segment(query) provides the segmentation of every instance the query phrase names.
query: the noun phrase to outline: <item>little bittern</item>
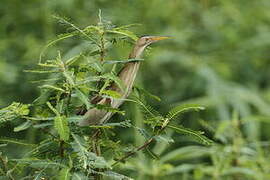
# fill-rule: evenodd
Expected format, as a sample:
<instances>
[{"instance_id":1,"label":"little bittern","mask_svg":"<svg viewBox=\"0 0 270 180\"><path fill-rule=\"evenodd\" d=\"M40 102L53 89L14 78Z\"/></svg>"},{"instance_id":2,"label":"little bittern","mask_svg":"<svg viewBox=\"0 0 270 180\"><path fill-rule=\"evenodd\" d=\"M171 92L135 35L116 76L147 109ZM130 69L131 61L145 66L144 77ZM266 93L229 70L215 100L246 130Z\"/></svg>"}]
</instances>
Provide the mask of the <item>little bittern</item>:
<instances>
[{"instance_id":1,"label":"little bittern","mask_svg":"<svg viewBox=\"0 0 270 180\"><path fill-rule=\"evenodd\" d=\"M124 91L122 90L114 83L108 88L111 90L116 91L121 95L121 99L101 98L96 98L91 101L95 103L103 105L109 105L113 108L117 108L124 103L125 99L130 95L140 64L140 62L138 61L132 61L134 62L129 62L125 64L125 65L119 73L118 76L120 80L121 80L123 84L125 89ZM80 126L94 125L101 124L106 122L111 118L114 113L112 112L108 112L108 111L95 108L91 109L89 109L85 114L83 118L79 123ZM168 39L168 37L162 36L144 36L140 38L139 38L129 56L130 59L139 59L142 54L145 48L149 45L153 43L161 40Z\"/></svg>"}]
</instances>

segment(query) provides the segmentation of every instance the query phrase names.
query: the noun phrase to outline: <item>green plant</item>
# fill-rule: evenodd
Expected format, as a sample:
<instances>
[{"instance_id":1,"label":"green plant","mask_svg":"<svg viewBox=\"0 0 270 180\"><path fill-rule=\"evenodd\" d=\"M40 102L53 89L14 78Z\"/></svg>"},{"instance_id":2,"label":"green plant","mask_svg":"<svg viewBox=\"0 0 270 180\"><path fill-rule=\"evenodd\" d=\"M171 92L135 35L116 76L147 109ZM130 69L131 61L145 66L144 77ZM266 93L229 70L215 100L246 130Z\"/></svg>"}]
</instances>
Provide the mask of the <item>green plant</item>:
<instances>
[{"instance_id":1,"label":"green plant","mask_svg":"<svg viewBox=\"0 0 270 180\"><path fill-rule=\"evenodd\" d=\"M27 130L33 130L41 132L38 142L33 144L27 143L20 140L5 138L0 138L3 148L9 144L25 147L21 156L17 158L11 158L1 153L0 160L0 170L1 178L6 179L76 179L102 178L117 179L131 179L117 170L116 165L125 163L127 159L140 151L144 151L154 158L158 158L158 154L152 151L153 144L157 144L161 141L173 142L166 138L168 132L174 132L191 137L195 141L204 145L210 145L212 141L204 136L202 132L182 127L176 120L178 116L185 112L203 110L204 108L198 105L180 105L170 110L165 116L155 110L145 102L146 97L160 99L141 88L136 88L131 99L125 100L136 105L141 111L144 116L144 124L141 128L126 118L121 122L122 117L118 116L109 123L86 127L78 127L77 123L82 117L79 113L94 107L118 113L120 115L125 115L125 111L105 106L91 104L89 99L96 95L119 99L119 94L114 91L105 89L113 82L123 89L121 82L117 77L116 73L123 63L127 63L131 60L107 60L108 55L114 48L117 43L129 43L136 40L137 36L128 30L132 25L118 27L102 19L100 13L98 25L92 25L81 29L65 18L54 16L60 23L68 27L69 32L61 35L56 39L49 42L41 54L37 69L28 70L24 72L39 74L38 79L35 83L40 83L41 94L34 102L28 105L18 103L14 103L0 111L0 124L21 119L22 123L14 128L15 133ZM59 50L56 57L47 60L43 60L47 48L63 40L69 40L75 36L81 51L77 53L63 55ZM136 129L144 139L140 145L136 146L121 139L116 131Z\"/></svg>"}]
</instances>

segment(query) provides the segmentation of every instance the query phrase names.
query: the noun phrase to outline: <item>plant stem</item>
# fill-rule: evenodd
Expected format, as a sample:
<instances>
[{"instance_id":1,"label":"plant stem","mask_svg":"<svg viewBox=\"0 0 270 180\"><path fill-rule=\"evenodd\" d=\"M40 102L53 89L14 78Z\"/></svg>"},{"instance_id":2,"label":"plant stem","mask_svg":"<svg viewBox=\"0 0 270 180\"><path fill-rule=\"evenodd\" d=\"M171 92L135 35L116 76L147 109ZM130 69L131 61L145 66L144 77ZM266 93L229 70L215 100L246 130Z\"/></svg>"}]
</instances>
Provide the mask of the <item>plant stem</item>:
<instances>
[{"instance_id":1,"label":"plant stem","mask_svg":"<svg viewBox=\"0 0 270 180\"><path fill-rule=\"evenodd\" d=\"M144 144L136 148L136 150L134 151L129 152L129 153L120 159L116 161L116 162L111 165L114 166L120 162L123 161L133 155L137 152L146 148L154 141L154 136L151 137L151 138L144 142ZM160 129L157 131L156 135L160 135L163 130L168 126L169 120L167 119L166 118L162 125Z\"/></svg>"},{"instance_id":2,"label":"plant stem","mask_svg":"<svg viewBox=\"0 0 270 180\"><path fill-rule=\"evenodd\" d=\"M114 166L120 162L123 161L133 155L137 152L144 149L150 145L154 140L154 137L153 137L151 138L146 141L145 142L144 144L136 148L136 150L128 153L128 154L123 157L115 162L115 163L111 165Z\"/></svg>"},{"instance_id":3,"label":"plant stem","mask_svg":"<svg viewBox=\"0 0 270 180\"><path fill-rule=\"evenodd\" d=\"M105 57L105 47L104 36L104 32L102 32L100 39L100 44L101 42L100 47L100 61L103 62Z\"/></svg>"},{"instance_id":4,"label":"plant stem","mask_svg":"<svg viewBox=\"0 0 270 180\"><path fill-rule=\"evenodd\" d=\"M59 148L60 157L63 158L64 156L64 141L61 140L60 143L60 150Z\"/></svg>"}]
</instances>

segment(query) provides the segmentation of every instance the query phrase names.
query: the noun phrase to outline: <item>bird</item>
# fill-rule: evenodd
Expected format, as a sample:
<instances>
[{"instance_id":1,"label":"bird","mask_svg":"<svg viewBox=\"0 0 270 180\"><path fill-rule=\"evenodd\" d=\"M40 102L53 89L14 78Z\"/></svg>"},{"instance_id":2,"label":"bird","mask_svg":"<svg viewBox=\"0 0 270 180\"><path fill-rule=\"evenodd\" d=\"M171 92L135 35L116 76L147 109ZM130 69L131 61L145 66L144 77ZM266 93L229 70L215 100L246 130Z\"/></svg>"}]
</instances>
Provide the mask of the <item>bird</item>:
<instances>
[{"instance_id":1,"label":"bird","mask_svg":"<svg viewBox=\"0 0 270 180\"><path fill-rule=\"evenodd\" d=\"M91 103L101 105L109 105L113 108L117 108L123 104L125 100L130 94L138 71L141 63L140 61L132 61L125 63L125 65L120 71L117 75L122 82L123 86L124 86L124 90L120 88L114 83L107 89L112 90L118 92L122 97L118 99L114 99L106 97L94 97L91 101ZM97 125L105 123L112 117L114 113L103 109L92 108L87 111L77 125L82 126ZM171 37L165 36L141 36L136 42L130 54L129 55L129 59L140 59L146 47L153 43L170 38Z\"/></svg>"}]
</instances>

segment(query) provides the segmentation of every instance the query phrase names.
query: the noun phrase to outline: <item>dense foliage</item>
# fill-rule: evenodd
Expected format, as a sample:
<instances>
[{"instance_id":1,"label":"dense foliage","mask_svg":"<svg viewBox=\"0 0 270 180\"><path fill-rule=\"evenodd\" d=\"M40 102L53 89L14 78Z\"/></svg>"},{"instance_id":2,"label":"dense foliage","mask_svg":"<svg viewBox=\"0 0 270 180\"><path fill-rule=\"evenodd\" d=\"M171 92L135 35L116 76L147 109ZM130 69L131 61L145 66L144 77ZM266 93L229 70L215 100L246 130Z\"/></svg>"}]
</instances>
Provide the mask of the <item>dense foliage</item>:
<instances>
[{"instance_id":1,"label":"dense foliage","mask_svg":"<svg viewBox=\"0 0 270 180\"><path fill-rule=\"evenodd\" d=\"M125 1L121 0L112 1L102 0L16 1L2 0L0 8L0 75L1 91L0 104L1 141L0 150L0 174L2 179L51 179L56 178L63 179L112 178L124 179L129 177L136 179L217 179L270 179L269 144L270 97L268 80L270 36L269 31L270 3L266 0L249 1L233 0L168 1L154 0ZM96 94L117 98L119 94L105 89L112 81L122 86L116 75L118 71L127 61L128 52L137 38L136 34L169 35L175 38L148 49L132 95L127 103L119 109L100 107L117 113L109 123L99 126L80 128L75 123L82 117L75 114L81 109L90 108L94 106L87 100ZM91 135L96 132L101 132L97 139ZM203 110L205 111L182 113L188 110ZM201 131L207 132L205 137ZM206 136L213 140L212 144ZM56 13L60 15L51 17Z\"/></svg>"}]
</instances>

